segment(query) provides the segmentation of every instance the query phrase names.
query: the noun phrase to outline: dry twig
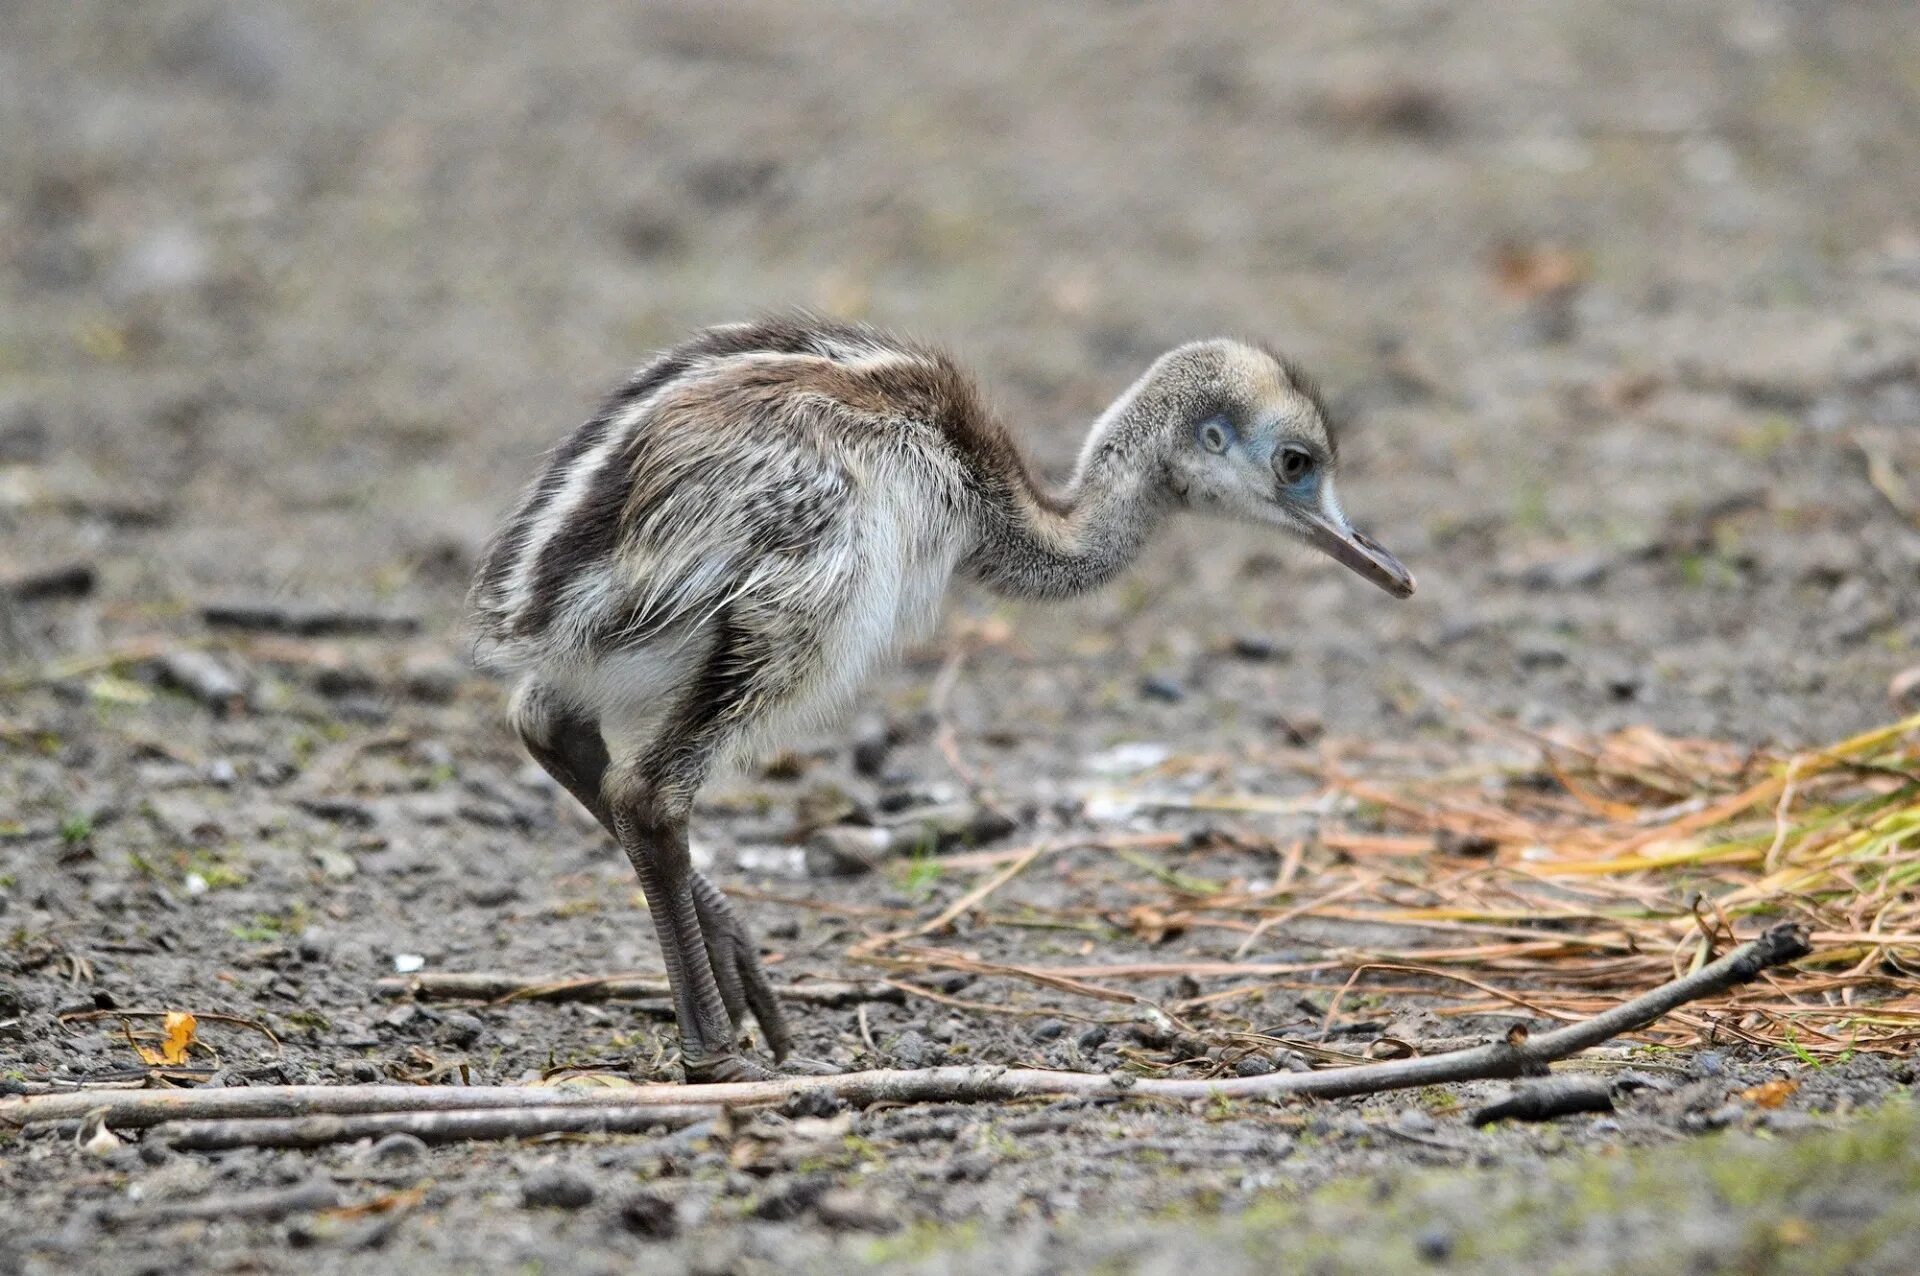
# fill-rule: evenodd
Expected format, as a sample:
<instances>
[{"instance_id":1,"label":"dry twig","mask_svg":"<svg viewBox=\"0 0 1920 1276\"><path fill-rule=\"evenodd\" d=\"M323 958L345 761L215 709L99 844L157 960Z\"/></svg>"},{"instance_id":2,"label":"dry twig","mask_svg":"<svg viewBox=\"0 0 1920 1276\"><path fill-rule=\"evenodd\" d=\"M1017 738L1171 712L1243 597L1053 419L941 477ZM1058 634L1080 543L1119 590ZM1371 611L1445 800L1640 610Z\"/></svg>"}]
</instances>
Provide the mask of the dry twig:
<instances>
[{"instance_id":1,"label":"dry twig","mask_svg":"<svg viewBox=\"0 0 1920 1276\"><path fill-rule=\"evenodd\" d=\"M1470 1049L1359 1066L1218 1080L1141 1079L1127 1074L1103 1075L995 1068L940 1068L687 1086L647 1085L624 1089L576 1091L532 1088L400 1087L256 1087L238 1090L77 1093L0 1100L0 1128L94 1117L109 1127L151 1127L188 1118L224 1118L172 1128L182 1147L238 1146L250 1140L273 1146L306 1146L404 1127L424 1138L524 1137L539 1133L626 1129L695 1122L713 1116L718 1107L773 1105L801 1093L830 1095L846 1103L987 1102L1068 1095L1133 1096L1174 1100L1339 1097L1427 1085L1541 1074L1549 1064L1651 1022L1687 1002L1714 996L1809 952L1804 931L1784 922L1711 964L1587 1020L1532 1038L1517 1029L1507 1039ZM457 1117L453 1120L375 1120L375 1115Z\"/></svg>"}]
</instances>

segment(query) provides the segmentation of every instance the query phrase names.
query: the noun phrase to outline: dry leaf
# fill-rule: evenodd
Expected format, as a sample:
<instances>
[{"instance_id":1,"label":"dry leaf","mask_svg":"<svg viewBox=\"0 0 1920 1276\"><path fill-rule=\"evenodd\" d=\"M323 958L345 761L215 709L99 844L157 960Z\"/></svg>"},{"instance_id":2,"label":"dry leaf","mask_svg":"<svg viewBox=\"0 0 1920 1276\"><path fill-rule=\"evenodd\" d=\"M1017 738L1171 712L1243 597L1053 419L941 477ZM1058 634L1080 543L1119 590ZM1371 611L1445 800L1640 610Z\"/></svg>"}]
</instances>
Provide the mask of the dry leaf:
<instances>
[{"instance_id":1,"label":"dry leaf","mask_svg":"<svg viewBox=\"0 0 1920 1276\"><path fill-rule=\"evenodd\" d=\"M1496 282L1502 293L1513 300L1526 301L1569 293L1585 280L1586 265L1579 255L1555 247L1506 242L1495 250L1493 265Z\"/></svg>"},{"instance_id":2,"label":"dry leaf","mask_svg":"<svg viewBox=\"0 0 1920 1276\"><path fill-rule=\"evenodd\" d=\"M633 1089L638 1085L632 1079L615 1074L599 1072L557 1074L532 1083L536 1087L548 1088L573 1087L588 1089Z\"/></svg>"},{"instance_id":3,"label":"dry leaf","mask_svg":"<svg viewBox=\"0 0 1920 1276\"><path fill-rule=\"evenodd\" d=\"M1798 1089L1798 1082L1787 1079L1780 1079L1749 1088L1741 1092L1741 1098L1757 1107L1768 1109L1780 1108Z\"/></svg>"},{"instance_id":4,"label":"dry leaf","mask_svg":"<svg viewBox=\"0 0 1920 1276\"><path fill-rule=\"evenodd\" d=\"M157 1066L177 1066L187 1063L190 1048L196 1038L197 1024L195 1016L188 1012L168 1011L164 1021L164 1038L159 1051L136 1045L136 1049L147 1064Z\"/></svg>"},{"instance_id":5,"label":"dry leaf","mask_svg":"<svg viewBox=\"0 0 1920 1276\"><path fill-rule=\"evenodd\" d=\"M1126 914L1127 926L1135 935L1148 944L1160 944L1178 926L1168 915L1149 905L1139 905L1128 910Z\"/></svg>"}]
</instances>

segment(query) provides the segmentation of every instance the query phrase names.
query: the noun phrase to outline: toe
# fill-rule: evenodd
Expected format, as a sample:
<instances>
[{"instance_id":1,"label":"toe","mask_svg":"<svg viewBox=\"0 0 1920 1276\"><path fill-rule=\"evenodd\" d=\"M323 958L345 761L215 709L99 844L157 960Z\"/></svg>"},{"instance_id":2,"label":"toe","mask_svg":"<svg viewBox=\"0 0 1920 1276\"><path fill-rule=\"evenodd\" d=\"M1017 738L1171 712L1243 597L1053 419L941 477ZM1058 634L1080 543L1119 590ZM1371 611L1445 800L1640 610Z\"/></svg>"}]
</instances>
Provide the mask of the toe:
<instances>
[{"instance_id":1,"label":"toe","mask_svg":"<svg viewBox=\"0 0 1920 1276\"><path fill-rule=\"evenodd\" d=\"M791 1035L781 1007L757 955L749 944L743 942L738 949L738 970L742 993L767 1039L768 1047L777 1061L784 1060L791 1048Z\"/></svg>"},{"instance_id":2,"label":"toe","mask_svg":"<svg viewBox=\"0 0 1920 1276\"><path fill-rule=\"evenodd\" d=\"M758 1081L775 1079L776 1074L764 1066L745 1056L736 1053L699 1060L682 1060L687 1082L692 1084Z\"/></svg>"},{"instance_id":3,"label":"toe","mask_svg":"<svg viewBox=\"0 0 1920 1276\"><path fill-rule=\"evenodd\" d=\"M781 1070L783 1074L791 1076L827 1076L840 1074L845 1070L826 1061L800 1056L790 1056L781 1061Z\"/></svg>"}]
</instances>

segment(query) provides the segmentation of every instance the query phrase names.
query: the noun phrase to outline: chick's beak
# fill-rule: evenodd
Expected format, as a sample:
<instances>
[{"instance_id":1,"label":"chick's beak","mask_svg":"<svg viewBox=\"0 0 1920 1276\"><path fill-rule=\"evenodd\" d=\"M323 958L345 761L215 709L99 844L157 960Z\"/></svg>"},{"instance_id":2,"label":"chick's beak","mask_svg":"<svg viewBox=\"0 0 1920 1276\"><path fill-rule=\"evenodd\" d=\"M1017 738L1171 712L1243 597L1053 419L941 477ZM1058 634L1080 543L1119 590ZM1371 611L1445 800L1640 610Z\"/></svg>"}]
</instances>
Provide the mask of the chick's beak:
<instances>
[{"instance_id":1,"label":"chick's beak","mask_svg":"<svg viewBox=\"0 0 1920 1276\"><path fill-rule=\"evenodd\" d=\"M1321 551L1397 598L1407 598L1415 592L1415 581L1408 569L1391 553L1338 515L1319 510L1300 511L1308 526L1310 541Z\"/></svg>"}]
</instances>

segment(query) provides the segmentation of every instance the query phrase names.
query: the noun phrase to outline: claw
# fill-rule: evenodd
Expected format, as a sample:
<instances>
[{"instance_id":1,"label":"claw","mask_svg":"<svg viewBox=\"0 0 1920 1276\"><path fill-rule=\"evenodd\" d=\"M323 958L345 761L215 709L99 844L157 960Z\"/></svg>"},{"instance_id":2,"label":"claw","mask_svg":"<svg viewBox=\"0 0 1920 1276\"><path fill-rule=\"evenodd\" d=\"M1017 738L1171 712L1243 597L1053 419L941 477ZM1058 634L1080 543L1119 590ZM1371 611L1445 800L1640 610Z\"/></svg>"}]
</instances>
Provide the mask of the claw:
<instances>
[{"instance_id":1,"label":"claw","mask_svg":"<svg viewBox=\"0 0 1920 1276\"><path fill-rule=\"evenodd\" d=\"M842 1074L843 1069L826 1061L800 1056L789 1056L783 1060L781 1072L789 1076L825 1076Z\"/></svg>"}]
</instances>

